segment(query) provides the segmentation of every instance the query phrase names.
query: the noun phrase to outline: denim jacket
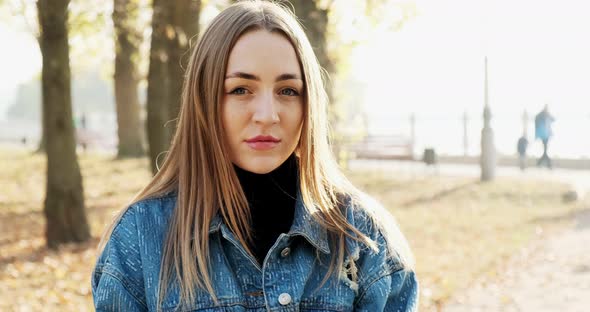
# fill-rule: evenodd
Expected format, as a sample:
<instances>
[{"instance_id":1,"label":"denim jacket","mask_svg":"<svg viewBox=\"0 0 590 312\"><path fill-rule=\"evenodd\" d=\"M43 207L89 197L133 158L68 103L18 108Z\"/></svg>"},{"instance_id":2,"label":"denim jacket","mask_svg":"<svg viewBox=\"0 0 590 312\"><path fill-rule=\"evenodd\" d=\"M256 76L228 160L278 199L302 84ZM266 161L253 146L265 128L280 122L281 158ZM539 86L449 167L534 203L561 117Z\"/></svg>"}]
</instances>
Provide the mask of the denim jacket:
<instances>
[{"instance_id":1,"label":"denim jacket","mask_svg":"<svg viewBox=\"0 0 590 312\"><path fill-rule=\"evenodd\" d=\"M418 295L418 283L413 271L402 266L398 257L390 255L384 238L363 209L358 207L347 207L347 218L355 227L375 241L379 247L378 253L351 239L347 240L347 250L353 250L344 262L354 261L358 270L355 282L345 269L339 275L334 273L326 283L321 283L329 267L331 252L327 231L310 214L304 206L299 193L296 205L293 223L289 232L281 234L269 251L261 267L255 259L248 255L218 214L212 221L209 228L210 244L211 280L218 299L217 305L205 290L197 288L194 305L180 308L178 287L171 287L162 304L162 311L236 312L289 311L417 311ZM168 223L176 203L176 196L173 194L158 198L143 200L130 206L115 228L112 235L98 259L92 275L92 292L96 311L156 311L162 247Z\"/></svg>"}]
</instances>

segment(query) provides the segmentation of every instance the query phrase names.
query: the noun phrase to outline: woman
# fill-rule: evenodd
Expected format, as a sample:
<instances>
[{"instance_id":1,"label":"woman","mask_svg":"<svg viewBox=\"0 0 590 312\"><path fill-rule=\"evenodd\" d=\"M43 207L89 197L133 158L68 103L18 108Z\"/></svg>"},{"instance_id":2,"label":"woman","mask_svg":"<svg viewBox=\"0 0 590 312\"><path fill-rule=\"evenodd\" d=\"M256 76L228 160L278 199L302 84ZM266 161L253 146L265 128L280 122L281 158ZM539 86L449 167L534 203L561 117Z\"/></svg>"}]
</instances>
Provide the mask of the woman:
<instances>
[{"instance_id":1,"label":"woman","mask_svg":"<svg viewBox=\"0 0 590 312\"><path fill-rule=\"evenodd\" d=\"M261 1L248 1L232 5L213 20L192 54L183 91L183 101L177 131L163 166L152 180L106 231L99 248L101 252L92 277L93 297L97 311L300 311L412 311L417 307L417 282L412 268L410 251L403 237L387 212L349 184L338 169L328 144L326 108L327 101L317 60L302 29L289 11L273 3Z\"/></svg>"}]
</instances>

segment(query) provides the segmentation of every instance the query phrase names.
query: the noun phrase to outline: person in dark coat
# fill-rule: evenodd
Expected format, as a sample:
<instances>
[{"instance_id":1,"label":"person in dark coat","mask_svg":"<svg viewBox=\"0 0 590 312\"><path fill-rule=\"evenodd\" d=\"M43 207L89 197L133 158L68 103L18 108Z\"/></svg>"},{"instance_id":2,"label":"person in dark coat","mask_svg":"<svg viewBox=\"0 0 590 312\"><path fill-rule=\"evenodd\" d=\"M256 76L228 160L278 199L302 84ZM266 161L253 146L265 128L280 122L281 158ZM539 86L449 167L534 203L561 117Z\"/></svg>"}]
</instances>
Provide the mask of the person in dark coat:
<instances>
[{"instance_id":1,"label":"person in dark coat","mask_svg":"<svg viewBox=\"0 0 590 312\"><path fill-rule=\"evenodd\" d=\"M526 168L526 158L527 160L526 154L528 146L528 141L527 137L524 135L519 138L517 145L517 150L519 157L519 165L520 169L524 171Z\"/></svg>"}]
</instances>

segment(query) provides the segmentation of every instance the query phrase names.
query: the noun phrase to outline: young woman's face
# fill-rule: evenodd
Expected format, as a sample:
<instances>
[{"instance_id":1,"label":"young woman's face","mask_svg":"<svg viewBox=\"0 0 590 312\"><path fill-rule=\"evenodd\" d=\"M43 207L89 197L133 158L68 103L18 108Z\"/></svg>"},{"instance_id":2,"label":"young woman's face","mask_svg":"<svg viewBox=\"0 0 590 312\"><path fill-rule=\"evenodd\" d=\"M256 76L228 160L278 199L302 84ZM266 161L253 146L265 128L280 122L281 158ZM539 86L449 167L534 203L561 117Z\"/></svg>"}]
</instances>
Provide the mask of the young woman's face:
<instances>
[{"instance_id":1,"label":"young woman's face","mask_svg":"<svg viewBox=\"0 0 590 312\"><path fill-rule=\"evenodd\" d=\"M303 97L304 85L299 63L294 49L288 39L278 33L272 33L265 30L257 30L244 34L239 38L230 54L224 84L224 96L222 102L222 124L224 128L231 161L242 169L259 174L271 172L283 163L294 151L299 141L302 126L304 101Z\"/></svg>"}]
</instances>

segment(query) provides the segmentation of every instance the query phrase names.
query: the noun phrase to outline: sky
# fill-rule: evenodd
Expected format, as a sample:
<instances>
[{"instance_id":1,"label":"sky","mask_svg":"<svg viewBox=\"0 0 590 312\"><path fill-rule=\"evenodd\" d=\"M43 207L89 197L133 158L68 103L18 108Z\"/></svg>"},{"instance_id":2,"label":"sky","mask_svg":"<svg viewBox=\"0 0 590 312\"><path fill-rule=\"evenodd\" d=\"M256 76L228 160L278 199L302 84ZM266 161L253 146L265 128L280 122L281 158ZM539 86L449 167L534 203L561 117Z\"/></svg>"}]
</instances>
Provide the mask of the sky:
<instances>
[{"instance_id":1,"label":"sky","mask_svg":"<svg viewBox=\"0 0 590 312\"><path fill-rule=\"evenodd\" d=\"M378 38L357 53L360 76L375 77L370 85L370 102L380 106L379 113L398 102L401 109L409 107L419 110L446 110L459 111L480 109L483 99L484 57L488 57L489 71L490 105L495 112L511 112L517 109L539 110L546 102L560 113L579 113L581 109L590 115L590 20L588 16L590 5L587 1L500 0L488 1L458 0L417 0L418 15L398 32L373 36ZM384 94L378 90L387 90L396 100L384 101ZM359 61L363 59L375 60L369 63Z\"/></svg>"},{"instance_id":2,"label":"sky","mask_svg":"<svg viewBox=\"0 0 590 312\"><path fill-rule=\"evenodd\" d=\"M41 56L39 50L38 45L33 37L26 33L17 31L0 22L0 42L8 42L0 50L0 100L0 117L11 103L8 99L12 99L18 85L29 80L40 72L41 64Z\"/></svg>"},{"instance_id":3,"label":"sky","mask_svg":"<svg viewBox=\"0 0 590 312\"><path fill-rule=\"evenodd\" d=\"M557 139L561 135L561 150L571 154L590 156L590 144L575 144L570 138L580 132L590 133L590 17L590 2L582 0L562 0L558 1L534 0L415 0L417 15L395 32L382 29L373 30L366 34L364 43L353 50L351 61L352 75L366 85L364 108L375 131L394 132L408 129L408 115L414 113L417 117L421 147L432 145L446 135L456 138L444 148L455 151L462 148L462 131L461 116L465 110L470 118L471 150L476 151L484 99L484 57L488 57L489 103L495 117L494 122L501 151L511 152L522 127L521 116L525 108L531 116L548 103L558 121L555 125ZM37 45L32 37L0 23L0 41L12 43L0 51L0 98L10 100L18 83L25 81L39 72L41 62ZM7 100L0 102L0 116L7 107ZM399 129L392 129L392 124L397 125Z\"/></svg>"},{"instance_id":4,"label":"sky","mask_svg":"<svg viewBox=\"0 0 590 312\"><path fill-rule=\"evenodd\" d=\"M483 1L465 0L417 0L417 16L406 23L400 31L391 33L374 33L370 42L353 53L356 75L368 81L365 109L376 132L392 133L409 129L408 114L416 113L419 147L443 145L445 150L462 151L462 115L466 110L471 121L468 127L471 134L469 149L475 154L479 146L479 135L484 98L484 57L488 57L489 104L495 117L493 121L499 149L505 153L513 153L516 140L522 132L522 113L526 109L531 117L547 104L558 120L555 124L555 150L564 154L590 157L590 142L579 141L579 133L590 133L590 17L590 3L586 1L504 0ZM528 124L529 134L533 133L532 124ZM532 147L538 152L540 143ZM420 127L420 120L429 125ZM456 139L448 140L449 135Z\"/></svg>"}]
</instances>

